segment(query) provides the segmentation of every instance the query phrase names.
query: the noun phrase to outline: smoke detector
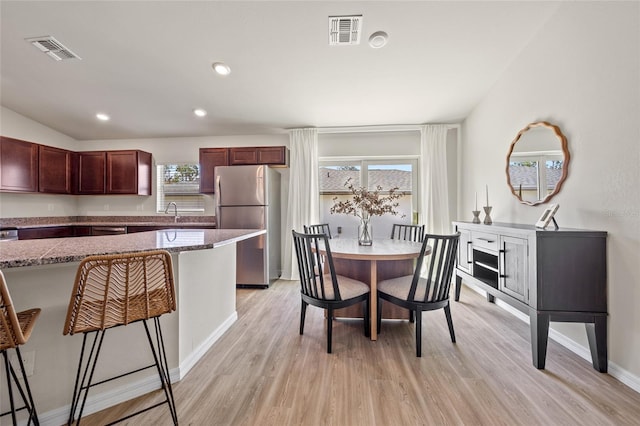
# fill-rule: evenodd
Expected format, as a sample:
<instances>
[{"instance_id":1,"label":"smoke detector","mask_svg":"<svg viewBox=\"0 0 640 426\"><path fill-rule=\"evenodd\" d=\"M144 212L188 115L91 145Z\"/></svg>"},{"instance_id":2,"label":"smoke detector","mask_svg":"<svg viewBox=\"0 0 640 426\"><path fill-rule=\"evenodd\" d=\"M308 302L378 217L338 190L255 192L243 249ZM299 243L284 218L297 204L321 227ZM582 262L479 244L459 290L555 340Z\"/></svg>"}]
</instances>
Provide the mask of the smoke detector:
<instances>
[{"instance_id":1,"label":"smoke detector","mask_svg":"<svg viewBox=\"0 0 640 426\"><path fill-rule=\"evenodd\" d=\"M356 45L360 44L362 21L362 15L354 15L350 16L329 16L329 45Z\"/></svg>"},{"instance_id":2,"label":"smoke detector","mask_svg":"<svg viewBox=\"0 0 640 426\"><path fill-rule=\"evenodd\" d=\"M28 38L24 40L29 42L51 58L57 61L72 59L82 59L53 37L51 36L44 36L42 37Z\"/></svg>"}]
</instances>

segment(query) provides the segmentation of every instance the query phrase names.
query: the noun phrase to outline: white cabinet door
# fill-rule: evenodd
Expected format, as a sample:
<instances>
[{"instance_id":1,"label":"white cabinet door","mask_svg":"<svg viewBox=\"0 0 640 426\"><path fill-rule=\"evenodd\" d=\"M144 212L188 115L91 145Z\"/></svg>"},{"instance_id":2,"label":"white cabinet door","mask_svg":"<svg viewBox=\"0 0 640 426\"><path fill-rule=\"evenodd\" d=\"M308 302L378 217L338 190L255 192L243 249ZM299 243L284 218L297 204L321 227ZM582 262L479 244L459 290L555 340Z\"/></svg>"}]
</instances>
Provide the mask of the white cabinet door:
<instances>
[{"instance_id":1,"label":"white cabinet door","mask_svg":"<svg viewBox=\"0 0 640 426\"><path fill-rule=\"evenodd\" d=\"M457 263L457 267L458 269L472 275L472 247L471 230L458 228L460 234L458 250Z\"/></svg>"},{"instance_id":2,"label":"white cabinet door","mask_svg":"<svg viewBox=\"0 0 640 426\"><path fill-rule=\"evenodd\" d=\"M528 266L528 244L526 239L506 236L500 236L499 268L500 274L500 290L509 295L528 304L529 297L527 268Z\"/></svg>"}]
</instances>

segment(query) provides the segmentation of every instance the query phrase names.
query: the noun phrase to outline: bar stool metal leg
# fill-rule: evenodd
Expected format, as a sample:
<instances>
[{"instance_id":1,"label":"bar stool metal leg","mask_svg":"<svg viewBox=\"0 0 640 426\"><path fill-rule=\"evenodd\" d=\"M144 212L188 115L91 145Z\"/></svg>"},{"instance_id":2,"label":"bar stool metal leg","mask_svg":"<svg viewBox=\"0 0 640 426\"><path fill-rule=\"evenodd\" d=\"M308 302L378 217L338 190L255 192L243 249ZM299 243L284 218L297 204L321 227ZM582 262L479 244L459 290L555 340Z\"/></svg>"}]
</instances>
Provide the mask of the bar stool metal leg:
<instances>
[{"instance_id":1,"label":"bar stool metal leg","mask_svg":"<svg viewBox=\"0 0 640 426\"><path fill-rule=\"evenodd\" d=\"M17 425L17 419L16 414L18 411L26 409L29 414L27 426L33 424L38 426L39 422L32 394L30 388L19 348L16 346L16 353L24 386L24 390L20 383L19 379L11 363L6 350L2 352L5 368L5 372L7 379L7 386L11 410L0 414L0 417L6 415L11 414L13 425ZM14 386L18 391L24 404L22 407L16 409L13 391Z\"/></svg>"}]
</instances>

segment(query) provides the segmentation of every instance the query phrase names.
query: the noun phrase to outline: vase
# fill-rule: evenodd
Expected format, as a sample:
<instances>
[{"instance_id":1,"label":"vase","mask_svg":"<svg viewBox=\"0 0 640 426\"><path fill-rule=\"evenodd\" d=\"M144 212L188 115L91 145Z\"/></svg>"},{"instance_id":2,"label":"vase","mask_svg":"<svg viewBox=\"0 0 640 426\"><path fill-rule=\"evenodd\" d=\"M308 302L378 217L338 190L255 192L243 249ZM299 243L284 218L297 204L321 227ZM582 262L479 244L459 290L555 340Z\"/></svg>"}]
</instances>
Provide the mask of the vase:
<instances>
[{"instance_id":1,"label":"vase","mask_svg":"<svg viewBox=\"0 0 640 426\"><path fill-rule=\"evenodd\" d=\"M373 242L372 235L372 227L369 216L361 218L358 228L358 241L359 245L366 246L371 246Z\"/></svg>"}]
</instances>

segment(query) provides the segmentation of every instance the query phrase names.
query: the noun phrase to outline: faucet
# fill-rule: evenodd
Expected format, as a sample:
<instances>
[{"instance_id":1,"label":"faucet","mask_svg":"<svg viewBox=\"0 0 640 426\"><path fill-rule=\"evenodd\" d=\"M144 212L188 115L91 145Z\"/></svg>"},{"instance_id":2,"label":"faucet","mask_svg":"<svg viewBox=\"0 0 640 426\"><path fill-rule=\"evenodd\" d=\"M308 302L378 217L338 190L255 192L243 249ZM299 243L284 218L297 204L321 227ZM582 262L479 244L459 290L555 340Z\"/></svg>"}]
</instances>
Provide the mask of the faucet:
<instances>
[{"instance_id":1,"label":"faucet","mask_svg":"<svg viewBox=\"0 0 640 426\"><path fill-rule=\"evenodd\" d=\"M172 205L174 208L174 223L177 223L179 216L178 217L177 204L174 202L169 202L167 205L167 206L164 213L167 214L169 210L169 209Z\"/></svg>"}]
</instances>

